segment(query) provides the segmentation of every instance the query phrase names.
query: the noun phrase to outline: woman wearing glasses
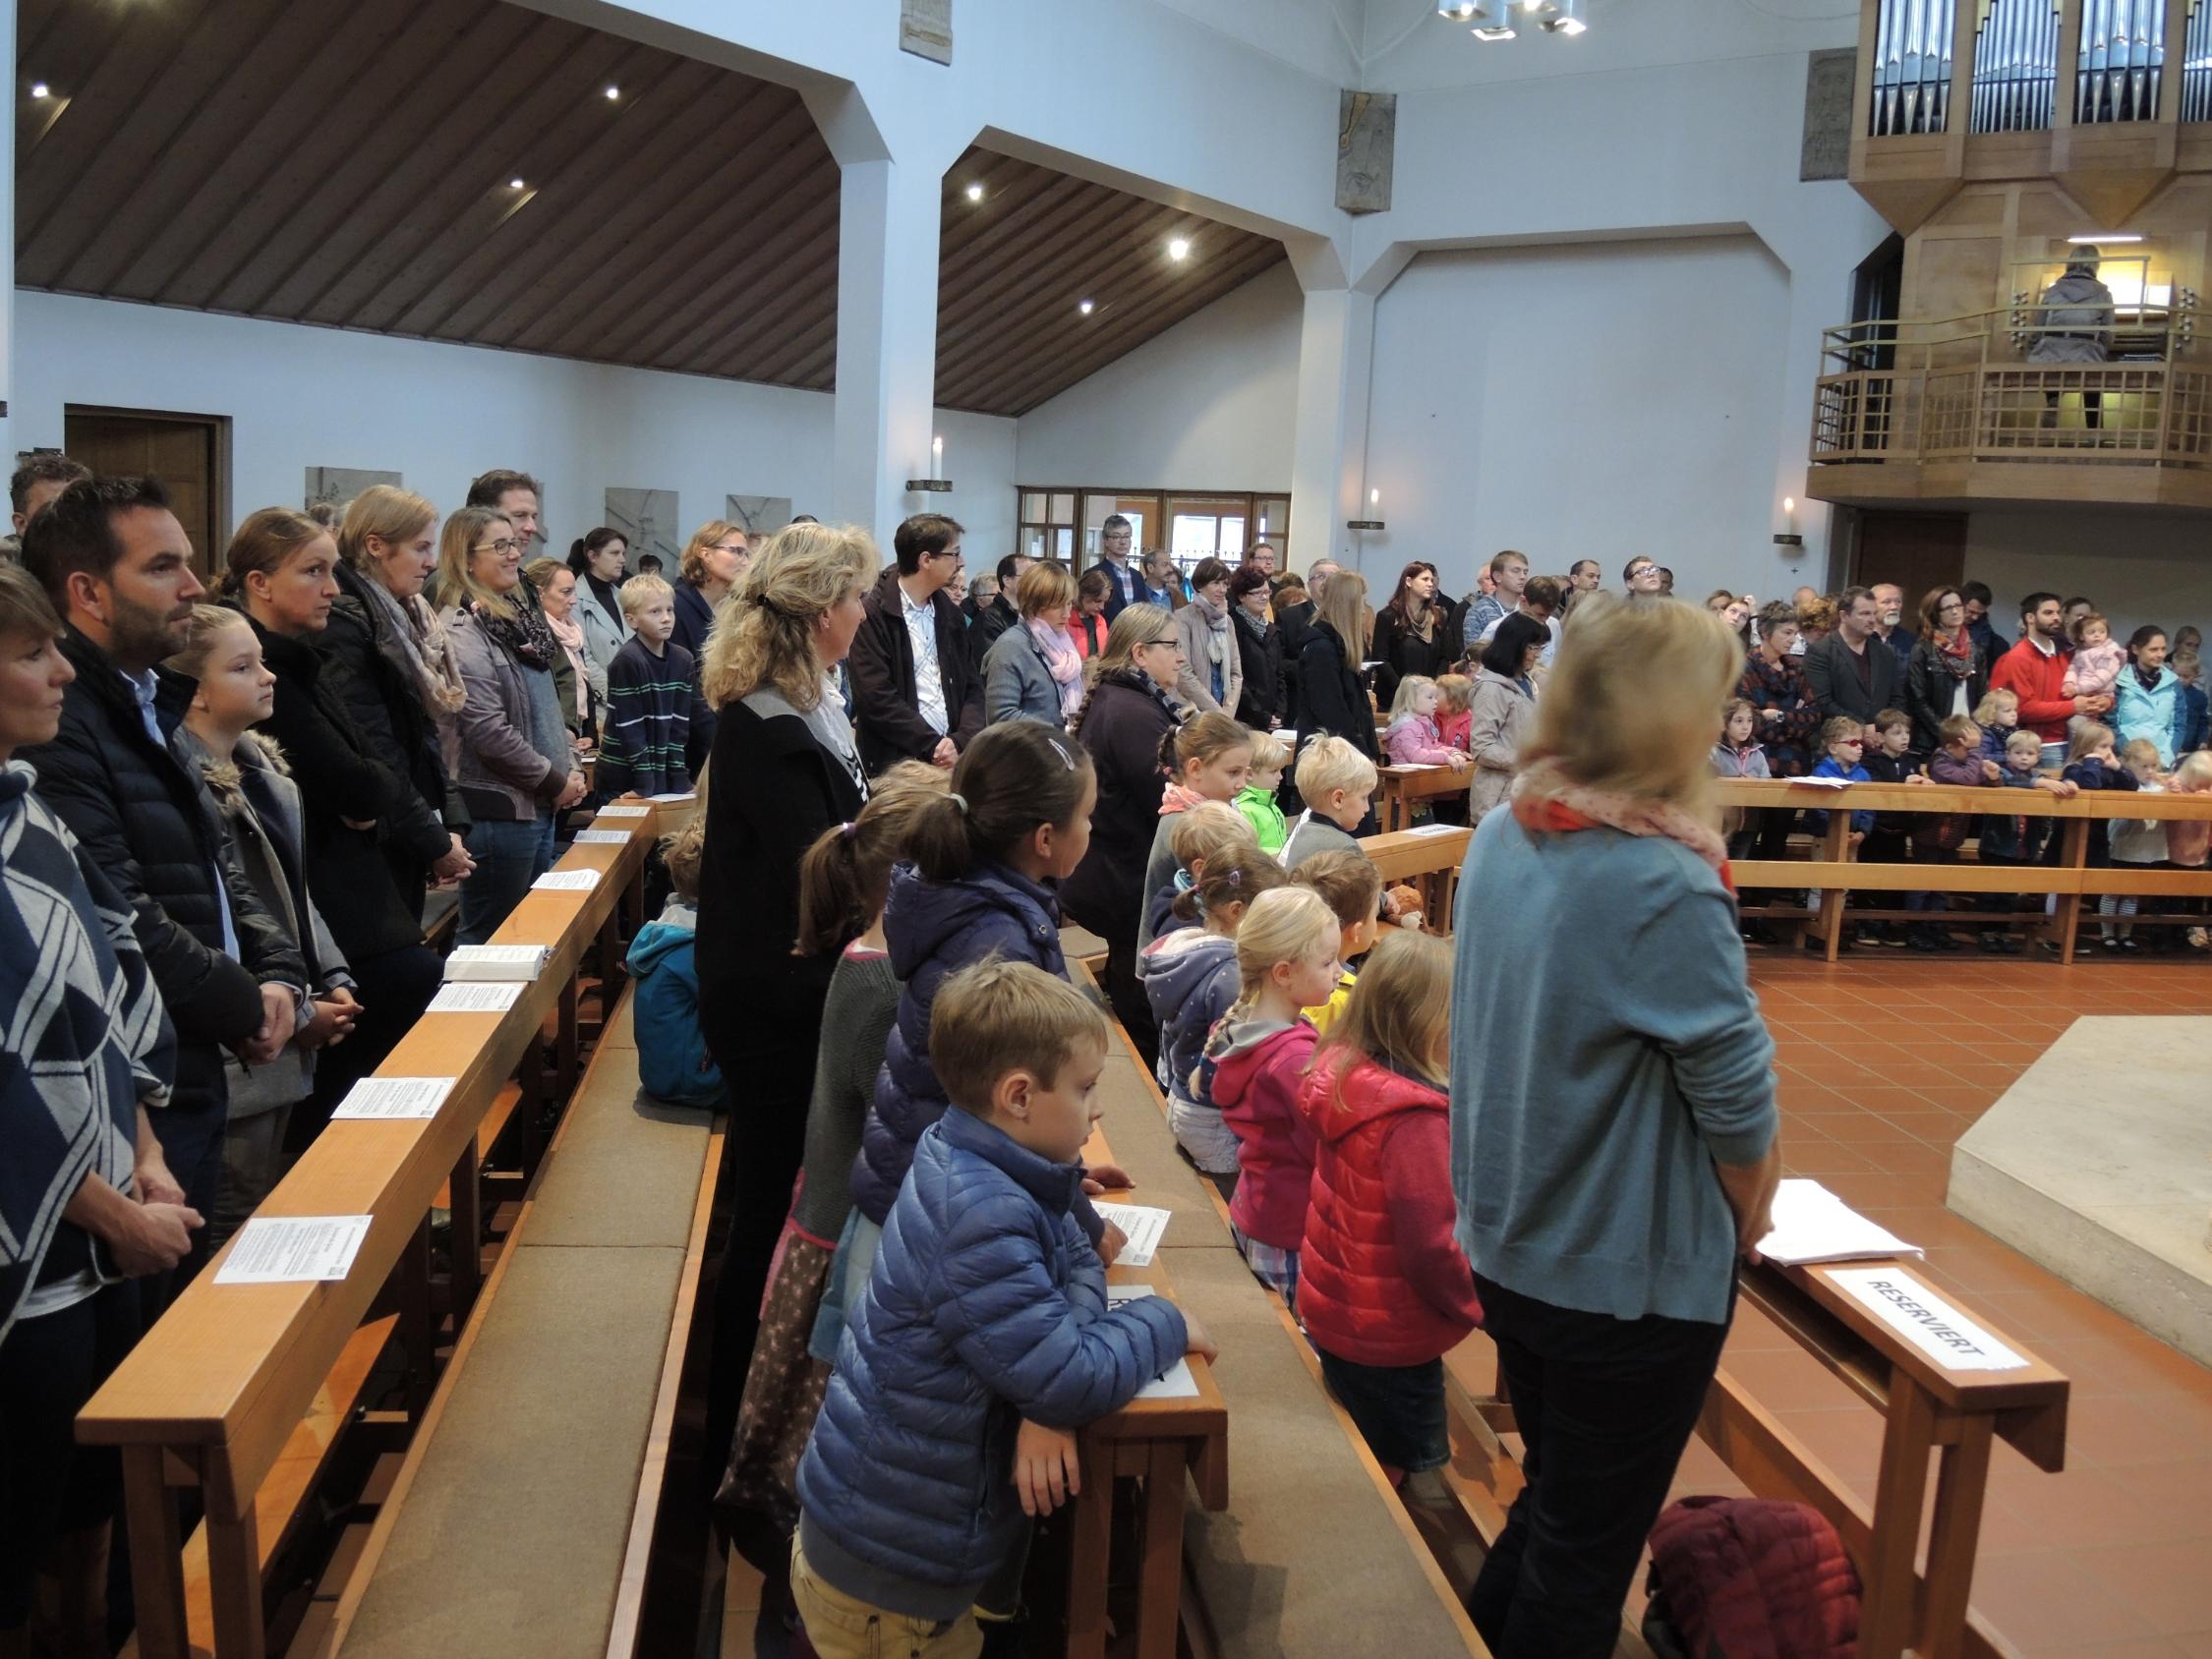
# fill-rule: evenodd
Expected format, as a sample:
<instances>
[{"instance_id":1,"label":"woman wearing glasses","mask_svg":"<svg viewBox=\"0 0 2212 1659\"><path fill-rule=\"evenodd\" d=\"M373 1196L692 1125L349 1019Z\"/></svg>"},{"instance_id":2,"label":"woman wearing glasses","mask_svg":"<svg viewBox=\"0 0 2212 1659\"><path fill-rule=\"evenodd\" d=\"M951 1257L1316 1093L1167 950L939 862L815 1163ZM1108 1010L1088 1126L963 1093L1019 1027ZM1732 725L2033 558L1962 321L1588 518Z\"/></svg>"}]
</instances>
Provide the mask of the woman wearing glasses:
<instances>
[{"instance_id":1,"label":"woman wearing glasses","mask_svg":"<svg viewBox=\"0 0 2212 1659\"><path fill-rule=\"evenodd\" d=\"M671 641L689 652L696 662L701 660L716 609L749 568L751 556L747 535L741 527L726 521L708 521L694 532L678 563L680 576L675 586L675 626Z\"/></svg>"},{"instance_id":2,"label":"woman wearing glasses","mask_svg":"<svg viewBox=\"0 0 2212 1659\"><path fill-rule=\"evenodd\" d=\"M472 821L466 844L476 868L461 884L458 943L484 944L552 860L555 815L582 800L586 782L575 761L553 671L561 653L540 608L518 601L524 543L507 518L492 508L465 508L448 517L441 537L437 583L437 603L460 670L464 701L444 723L459 793Z\"/></svg>"}]
</instances>

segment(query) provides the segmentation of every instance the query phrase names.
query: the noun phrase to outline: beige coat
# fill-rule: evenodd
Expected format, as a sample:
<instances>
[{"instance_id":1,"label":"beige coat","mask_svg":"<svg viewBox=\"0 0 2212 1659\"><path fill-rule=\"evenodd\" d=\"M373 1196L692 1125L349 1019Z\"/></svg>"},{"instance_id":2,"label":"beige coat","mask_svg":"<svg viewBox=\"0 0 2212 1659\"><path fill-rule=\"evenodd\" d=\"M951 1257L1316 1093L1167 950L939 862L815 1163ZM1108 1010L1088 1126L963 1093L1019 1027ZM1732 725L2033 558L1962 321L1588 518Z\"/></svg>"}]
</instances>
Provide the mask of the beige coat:
<instances>
[{"instance_id":1,"label":"beige coat","mask_svg":"<svg viewBox=\"0 0 2212 1659\"><path fill-rule=\"evenodd\" d=\"M1234 620L1223 609L1221 630L1211 628L1203 606L1194 601L1176 609L1173 618L1187 662L1179 677L1177 687L1178 696L1200 711L1224 713L1233 717L1240 704L1244 677L1242 655L1234 635ZM1224 694L1218 701L1210 694L1215 651L1225 654L1222 663Z\"/></svg>"},{"instance_id":2,"label":"beige coat","mask_svg":"<svg viewBox=\"0 0 2212 1659\"><path fill-rule=\"evenodd\" d=\"M1470 794L1470 823L1475 824L1508 797L1522 749L1533 731L1534 702L1516 681L1485 668L1477 673L1473 692L1468 749L1475 768Z\"/></svg>"}]
</instances>

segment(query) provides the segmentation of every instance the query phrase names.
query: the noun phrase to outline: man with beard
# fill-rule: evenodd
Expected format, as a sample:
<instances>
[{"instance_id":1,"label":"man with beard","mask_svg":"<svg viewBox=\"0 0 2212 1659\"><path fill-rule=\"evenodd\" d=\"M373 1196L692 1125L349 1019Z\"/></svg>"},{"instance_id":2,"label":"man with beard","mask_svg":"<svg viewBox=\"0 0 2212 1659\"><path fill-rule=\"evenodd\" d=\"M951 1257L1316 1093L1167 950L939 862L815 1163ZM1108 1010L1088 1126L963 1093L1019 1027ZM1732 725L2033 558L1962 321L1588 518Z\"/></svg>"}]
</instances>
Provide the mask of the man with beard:
<instances>
[{"instance_id":1,"label":"man with beard","mask_svg":"<svg viewBox=\"0 0 2212 1659\"><path fill-rule=\"evenodd\" d=\"M1901 668L1908 667L1916 641L1912 630L1904 624L1904 596L1902 588L1891 582L1874 585L1872 591L1877 610L1877 636L1896 655Z\"/></svg>"},{"instance_id":2,"label":"man with beard","mask_svg":"<svg viewBox=\"0 0 2212 1659\"><path fill-rule=\"evenodd\" d=\"M73 484L26 529L24 561L66 619L62 651L75 668L55 741L21 753L37 772L37 793L72 831L132 910L139 943L177 1035L176 1077L170 1103L149 1117L185 1205L210 1215L222 1158L226 1104L221 1050L230 1049L251 1066L272 1060L294 1036L307 979L300 954L279 923L264 909L230 846L198 769L173 744L194 685L157 667L181 643L203 587L191 567L192 547L158 480L128 478ZM174 1282L180 1288L204 1258L198 1243ZM166 1301L149 1289L149 1316Z\"/></svg>"},{"instance_id":3,"label":"man with beard","mask_svg":"<svg viewBox=\"0 0 2212 1659\"><path fill-rule=\"evenodd\" d=\"M2065 697L2061 693L2071 652L2066 648L2063 605L2057 595L2039 591L2021 601L2022 638L1991 666L1990 690L2011 690L2017 698L2019 729L2034 731L2043 745L2041 763L2047 769L2065 764L2068 722L2075 715L2100 715L2113 706L2110 695Z\"/></svg>"}]
</instances>

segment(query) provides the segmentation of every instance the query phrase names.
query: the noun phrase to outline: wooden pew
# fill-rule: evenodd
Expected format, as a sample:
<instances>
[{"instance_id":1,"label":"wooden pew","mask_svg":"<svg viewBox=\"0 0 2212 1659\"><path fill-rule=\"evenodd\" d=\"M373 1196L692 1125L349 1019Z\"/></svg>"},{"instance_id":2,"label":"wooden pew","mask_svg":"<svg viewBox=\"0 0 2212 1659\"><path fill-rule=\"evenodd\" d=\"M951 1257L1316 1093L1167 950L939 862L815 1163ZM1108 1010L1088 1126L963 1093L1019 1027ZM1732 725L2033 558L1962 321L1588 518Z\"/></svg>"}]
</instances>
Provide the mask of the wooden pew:
<instances>
[{"instance_id":1,"label":"wooden pew","mask_svg":"<svg viewBox=\"0 0 2212 1659\"><path fill-rule=\"evenodd\" d=\"M722 1154L721 1120L640 1097L636 1044L611 1034L628 1030L626 992L539 1170L505 1251L476 1305L350 1578L338 1587L314 1651L361 1655L466 1654L601 1655L636 1652L646 1575Z\"/></svg>"},{"instance_id":2,"label":"wooden pew","mask_svg":"<svg viewBox=\"0 0 2212 1659\"><path fill-rule=\"evenodd\" d=\"M1417 766L1387 765L1378 768L1377 816L1381 830L1386 833L1411 829L1414 806L1423 800L1467 799L1473 778L1473 769L1433 765Z\"/></svg>"},{"instance_id":3,"label":"wooden pew","mask_svg":"<svg viewBox=\"0 0 2212 1659\"><path fill-rule=\"evenodd\" d=\"M1830 961L1837 960L1845 918L1844 893L1853 890L2059 894L2056 939L2062 962L2073 962L2081 910L2070 899L2107 892L2197 898L2212 897L2212 871L2086 867L2090 822L2124 817L2200 822L2212 819L2212 796L2090 791L2066 800L2045 791L1926 785L1857 784L1837 790L1783 780L1721 779L1717 788L1723 807L1828 811L1828 829L1811 860L1744 860L1731 866L1738 889L1767 887L1818 889L1823 897L1813 922ZM1855 811L1906 811L1925 814L2011 815L2059 820L2061 854L2057 866L1994 866L1971 863L1866 864L1856 861L1847 842L1848 815Z\"/></svg>"},{"instance_id":4,"label":"wooden pew","mask_svg":"<svg viewBox=\"0 0 2212 1659\"><path fill-rule=\"evenodd\" d=\"M1359 844L1382 877L1385 886L1411 884L1421 892L1425 919L1430 932L1445 934L1451 930L1457 885L1473 830L1466 827L1434 824L1416 829L1364 837Z\"/></svg>"},{"instance_id":5,"label":"wooden pew","mask_svg":"<svg viewBox=\"0 0 2212 1659\"><path fill-rule=\"evenodd\" d=\"M428 1210L450 1176L455 1314L474 1287L479 1122L552 1015L574 1024L574 977L583 953L632 888L659 825L659 814L620 822L633 830L625 843L573 847L558 867L602 872L591 891L530 891L494 939L552 946L548 967L504 1014L426 1014L378 1069L378 1076L452 1076L457 1080L434 1119L332 1123L262 1205L261 1216L369 1215L374 1220L347 1278L335 1282L263 1286L217 1285L229 1245L182 1294L79 1415L79 1440L121 1448L142 1656L181 1659L192 1647L255 1659L265 1650L262 1574L328 1449L382 1340L364 1333L364 1318L390 1283L397 1285L400 1334L417 1383L427 1392L435 1336L430 1312ZM196 1485L204 1509L204 1578L189 1582L177 1494Z\"/></svg>"}]
</instances>

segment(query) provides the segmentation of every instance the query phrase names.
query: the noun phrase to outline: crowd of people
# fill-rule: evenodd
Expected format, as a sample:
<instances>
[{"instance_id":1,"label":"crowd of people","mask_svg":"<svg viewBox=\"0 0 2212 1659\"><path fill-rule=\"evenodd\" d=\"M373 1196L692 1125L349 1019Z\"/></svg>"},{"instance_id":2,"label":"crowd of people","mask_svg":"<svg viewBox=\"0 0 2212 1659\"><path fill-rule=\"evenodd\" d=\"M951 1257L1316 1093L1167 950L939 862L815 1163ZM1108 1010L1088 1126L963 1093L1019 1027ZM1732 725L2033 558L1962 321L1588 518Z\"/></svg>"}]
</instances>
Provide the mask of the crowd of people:
<instances>
[{"instance_id":1,"label":"crowd of people","mask_svg":"<svg viewBox=\"0 0 2212 1659\"><path fill-rule=\"evenodd\" d=\"M1333 1391L1394 1481L1429 1480L1447 1456L1441 1357L1480 1324L1493 1339L1528 1440L1528 1484L1473 1593L1475 1626L1502 1656L1601 1654L1719 1352L1738 1252L1763 1234L1777 1167L1770 1042L1748 992L1712 774L1892 773L2056 788L2212 784L2193 674L2151 629L2116 649L2093 606L2031 596L2019 646L1990 636L1986 590L1939 590L1908 636L1890 589L1784 606L1670 603L1671 574L1639 557L1607 594L1594 560L1548 578L1506 551L1455 601L1419 560L1383 595L1328 559L1292 576L1265 543L1181 573L1133 557L1131 525L1109 518L1091 569L1011 556L968 578L960 523L925 513L899 527L888 561L866 532L800 520L758 544L734 524L702 525L668 582L605 528L543 559L542 486L520 471L485 473L455 511L378 486L326 521L271 507L240 524L211 596L160 486L40 457L15 479L21 563L0 565L0 829L11 1049L0 1219L0 1643L22 1643L40 1576L60 1585L57 1648L92 1647L118 1482L112 1454L71 1444L70 1420L105 1374L422 1011L440 975L422 924L430 891L457 887L459 942L490 939L596 791L700 797L664 855L672 897L631 945L642 1077L655 1094L728 1111L705 1438L720 1517L825 1657L859 1652L888 1630L916 1655L971 1655L1018 1622L1028 1537L1080 1483L1074 1434L1209 1337L1168 1298L1108 1299L1103 1273L1126 1241L1090 1200L1127 1179L1083 1161L1113 1028L1070 981L1061 928L1077 922L1104 941L1111 1010L1158 1077L1176 1142L1224 1190L1244 1259L1296 1312ZM1385 760L1465 769L1472 841L1453 938L1362 850ZM1563 940L1608 939L1607 975ZM2146 856L2129 829L2108 856Z\"/></svg>"}]
</instances>

